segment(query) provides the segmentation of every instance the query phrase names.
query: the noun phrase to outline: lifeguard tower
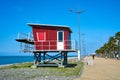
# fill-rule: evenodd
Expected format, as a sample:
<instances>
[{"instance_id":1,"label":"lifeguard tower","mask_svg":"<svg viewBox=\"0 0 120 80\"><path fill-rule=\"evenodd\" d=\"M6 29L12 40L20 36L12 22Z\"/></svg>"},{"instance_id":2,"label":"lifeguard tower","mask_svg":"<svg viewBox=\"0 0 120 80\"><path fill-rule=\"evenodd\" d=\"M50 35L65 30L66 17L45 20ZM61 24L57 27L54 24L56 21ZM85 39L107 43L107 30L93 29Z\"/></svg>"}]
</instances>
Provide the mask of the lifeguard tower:
<instances>
[{"instance_id":1,"label":"lifeguard tower","mask_svg":"<svg viewBox=\"0 0 120 80\"><path fill-rule=\"evenodd\" d=\"M71 35L72 31L69 26L55 25L46 24L42 24L28 23L27 25L31 27L32 27L32 33L33 33L31 36L30 32L28 35L23 33L19 33L17 38L16 41L20 42L20 48L21 50L19 51L26 52L32 52L34 55L34 65L39 66L64 66L64 68L67 64L67 58L68 52L75 52L77 51L77 47L76 42L75 40L71 40Z\"/></svg>"}]
</instances>

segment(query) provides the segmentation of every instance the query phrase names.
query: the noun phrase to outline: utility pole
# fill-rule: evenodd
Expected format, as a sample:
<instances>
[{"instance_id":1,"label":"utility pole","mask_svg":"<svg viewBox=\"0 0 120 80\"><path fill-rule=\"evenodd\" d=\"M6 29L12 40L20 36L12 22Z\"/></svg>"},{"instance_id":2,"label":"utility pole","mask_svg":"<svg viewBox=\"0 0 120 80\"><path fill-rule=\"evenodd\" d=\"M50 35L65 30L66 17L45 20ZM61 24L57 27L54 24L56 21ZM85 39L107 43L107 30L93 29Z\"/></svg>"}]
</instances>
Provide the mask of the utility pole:
<instances>
[{"instance_id":1,"label":"utility pole","mask_svg":"<svg viewBox=\"0 0 120 80\"><path fill-rule=\"evenodd\" d=\"M84 58L87 54L86 53L86 49L85 40L85 36L84 38L85 34L83 34L85 33L81 34L81 44L82 54L80 55L83 55Z\"/></svg>"},{"instance_id":2,"label":"utility pole","mask_svg":"<svg viewBox=\"0 0 120 80\"><path fill-rule=\"evenodd\" d=\"M78 60L81 61L81 42L80 29L80 14L85 11L81 10L75 11L71 9L69 11L73 13L76 13L78 16L78 45L79 43L78 48Z\"/></svg>"}]
</instances>

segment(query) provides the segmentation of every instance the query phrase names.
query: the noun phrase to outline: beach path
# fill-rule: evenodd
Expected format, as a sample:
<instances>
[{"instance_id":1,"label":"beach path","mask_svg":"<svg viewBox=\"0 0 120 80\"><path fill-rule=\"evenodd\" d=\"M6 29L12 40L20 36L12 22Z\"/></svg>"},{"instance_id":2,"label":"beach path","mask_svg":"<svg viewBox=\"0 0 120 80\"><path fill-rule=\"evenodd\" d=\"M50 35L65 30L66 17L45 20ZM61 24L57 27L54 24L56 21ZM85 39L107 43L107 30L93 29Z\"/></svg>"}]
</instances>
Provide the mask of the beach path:
<instances>
[{"instance_id":1,"label":"beach path","mask_svg":"<svg viewBox=\"0 0 120 80\"><path fill-rule=\"evenodd\" d=\"M95 58L95 60L93 60L93 65L87 65L87 60L92 60L92 58L90 57L88 57L84 59L84 63L85 63L83 71L80 77L81 78L73 79L76 80L120 80L120 60L112 59L99 58Z\"/></svg>"}]
</instances>

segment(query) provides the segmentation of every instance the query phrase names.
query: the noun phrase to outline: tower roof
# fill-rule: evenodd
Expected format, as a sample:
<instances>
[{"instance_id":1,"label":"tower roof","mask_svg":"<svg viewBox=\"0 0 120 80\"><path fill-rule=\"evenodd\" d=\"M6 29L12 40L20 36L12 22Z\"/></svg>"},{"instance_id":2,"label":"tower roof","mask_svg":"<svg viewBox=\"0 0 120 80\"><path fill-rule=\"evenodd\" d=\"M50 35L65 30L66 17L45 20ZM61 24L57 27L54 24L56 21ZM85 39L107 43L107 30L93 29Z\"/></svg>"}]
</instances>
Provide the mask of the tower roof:
<instances>
[{"instance_id":1,"label":"tower roof","mask_svg":"<svg viewBox=\"0 0 120 80\"><path fill-rule=\"evenodd\" d=\"M69 26L61 25L57 25L49 24L45 24L33 23L28 23L26 24L32 27L36 26L39 27L56 27L63 28L67 28L72 34L72 31Z\"/></svg>"}]
</instances>

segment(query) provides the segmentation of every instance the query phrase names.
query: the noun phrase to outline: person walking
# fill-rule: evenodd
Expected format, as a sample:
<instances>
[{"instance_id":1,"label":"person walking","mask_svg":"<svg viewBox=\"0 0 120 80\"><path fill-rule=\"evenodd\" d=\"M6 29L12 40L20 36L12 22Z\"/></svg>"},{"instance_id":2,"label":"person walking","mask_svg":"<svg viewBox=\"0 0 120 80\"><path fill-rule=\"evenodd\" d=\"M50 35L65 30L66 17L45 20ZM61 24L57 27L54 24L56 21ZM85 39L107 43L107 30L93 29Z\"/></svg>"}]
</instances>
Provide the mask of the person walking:
<instances>
[{"instance_id":1,"label":"person walking","mask_svg":"<svg viewBox=\"0 0 120 80\"><path fill-rule=\"evenodd\" d=\"M95 55L92 55L93 61L95 59Z\"/></svg>"},{"instance_id":2,"label":"person walking","mask_svg":"<svg viewBox=\"0 0 120 80\"><path fill-rule=\"evenodd\" d=\"M116 58L119 59L119 55L117 53Z\"/></svg>"}]
</instances>

